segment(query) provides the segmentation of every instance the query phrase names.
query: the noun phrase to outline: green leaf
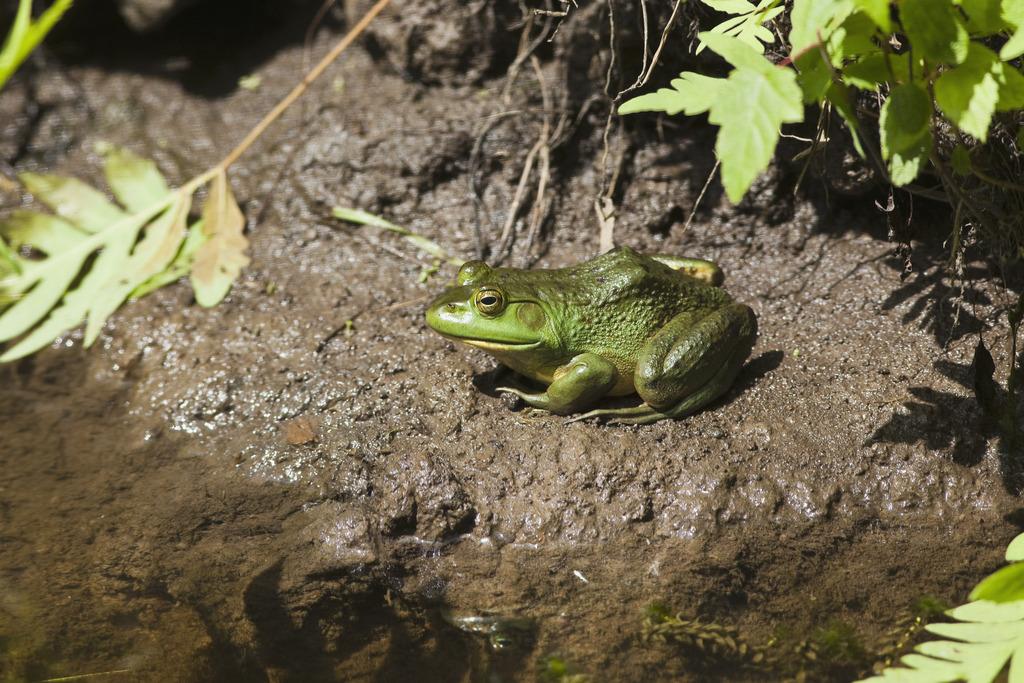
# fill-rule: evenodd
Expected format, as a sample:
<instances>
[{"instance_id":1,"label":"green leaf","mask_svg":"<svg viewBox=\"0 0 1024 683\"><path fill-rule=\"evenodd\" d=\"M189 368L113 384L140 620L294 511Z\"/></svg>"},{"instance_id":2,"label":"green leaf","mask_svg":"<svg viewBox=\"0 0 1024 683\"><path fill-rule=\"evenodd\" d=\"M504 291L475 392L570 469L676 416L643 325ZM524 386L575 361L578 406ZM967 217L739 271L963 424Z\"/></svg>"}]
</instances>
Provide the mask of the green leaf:
<instances>
[{"instance_id":1,"label":"green leaf","mask_svg":"<svg viewBox=\"0 0 1024 683\"><path fill-rule=\"evenodd\" d=\"M853 3L849 0L794 0L790 17L791 25L789 40L793 54L798 54L821 39L827 39L831 33L853 10Z\"/></svg>"},{"instance_id":2,"label":"green leaf","mask_svg":"<svg viewBox=\"0 0 1024 683\"><path fill-rule=\"evenodd\" d=\"M3 268L0 291L0 342L16 340L1 356L0 362L13 361L43 348L64 332L86 320L85 345L93 344L108 317L131 295L167 283L166 275L173 269L191 263L191 256L206 236L185 239L186 225L194 184L171 192L153 164L126 152L115 151L107 156L107 170L113 189L131 210L125 211L96 190L77 180L60 176L24 174L24 182L40 200L49 205L58 215L19 210L0 222L0 254L13 254L7 245L34 250L32 254ZM193 227L193 236L202 232Z\"/></svg>"},{"instance_id":3,"label":"green leaf","mask_svg":"<svg viewBox=\"0 0 1024 683\"><path fill-rule=\"evenodd\" d=\"M863 90L876 90L879 84L887 82L890 78L885 55L880 53L867 55L858 58L846 66L842 72L843 81L847 84Z\"/></svg>"},{"instance_id":4,"label":"green leaf","mask_svg":"<svg viewBox=\"0 0 1024 683\"><path fill-rule=\"evenodd\" d=\"M827 93L827 99L844 120L851 135L855 149L862 158L867 158L860 137L860 127L848 88L846 86L832 83Z\"/></svg>"},{"instance_id":5,"label":"green leaf","mask_svg":"<svg viewBox=\"0 0 1024 683\"><path fill-rule=\"evenodd\" d=\"M712 51L721 56L733 66L737 68L744 68L764 72L777 68L750 46L735 38L709 32L703 32L697 35L700 40L707 44Z\"/></svg>"},{"instance_id":6,"label":"green leaf","mask_svg":"<svg viewBox=\"0 0 1024 683\"><path fill-rule=\"evenodd\" d=\"M0 52L0 89L38 45L61 17L71 6L73 0L55 0L36 22L31 21L32 0L20 0L18 10L11 28Z\"/></svg>"},{"instance_id":7,"label":"green leaf","mask_svg":"<svg viewBox=\"0 0 1024 683\"><path fill-rule=\"evenodd\" d=\"M951 166L956 174L962 176L970 176L973 172L972 167L972 163L969 150L964 144L957 144L954 148L951 157Z\"/></svg>"},{"instance_id":8,"label":"green leaf","mask_svg":"<svg viewBox=\"0 0 1024 683\"><path fill-rule=\"evenodd\" d=\"M903 0L899 4L900 20L914 51L935 63L958 64L966 58L970 40L968 32L962 21L956 13L950 0Z\"/></svg>"},{"instance_id":9,"label":"green leaf","mask_svg":"<svg viewBox=\"0 0 1024 683\"><path fill-rule=\"evenodd\" d=\"M1008 546L1005 552L1005 559L1009 562L1019 562L1024 561L1024 534L1020 534L1014 538Z\"/></svg>"},{"instance_id":10,"label":"green leaf","mask_svg":"<svg viewBox=\"0 0 1024 683\"><path fill-rule=\"evenodd\" d=\"M91 233L100 231L125 218L126 214L101 193L78 179L60 176L29 173L23 173L18 176L25 186L35 197L48 206L58 215L66 219L81 229Z\"/></svg>"},{"instance_id":11,"label":"green leaf","mask_svg":"<svg viewBox=\"0 0 1024 683\"><path fill-rule=\"evenodd\" d=\"M890 4L889 0L853 0L855 9L864 13L886 34L892 33L892 26Z\"/></svg>"},{"instance_id":12,"label":"green leaf","mask_svg":"<svg viewBox=\"0 0 1024 683\"><path fill-rule=\"evenodd\" d=\"M960 65L943 72L934 84L935 101L941 110L959 129L983 142L987 139L988 129L1000 97L1000 85L1003 80L1003 64L994 52L976 42L972 42L965 59Z\"/></svg>"},{"instance_id":13,"label":"green leaf","mask_svg":"<svg viewBox=\"0 0 1024 683\"><path fill-rule=\"evenodd\" d=\"M1024 0L1002 0L1002 18L1008 26L1013 27L1015 30L1011 37L1000 50L1000 58L1004 60L1016 59L1024 53Z\"/></svg>"},{"instance_id":14,"label":"green leaf","mask_svg":"<svg viewBox=\"0 0 1024 683\"><path fill-rule=\"evenodd\" d=\"M173 283L186 276L190 273L194 257L199 248L208 239L202 229L201 219L189 227L188 233L174 258L167 268L140 285L130 294L130 298L137 299L169 284Z\"/></svg>"},{"instance_id":15,"label":"green leaf","mask_svg":"<svg viewBox=\"0 0 1024 683\"><path fill-rule=\"evenodd\" d=\"M1002 79L996 111L1009 111L1024 108L1024 77L1018 69L1009 63L1003 63L1001 71Z\"/></svg>"},{"instance_id":16,"label":"green leaf","mask_svg":"<svg viewBox=\"0 0 1024 683\"><path fill-rule=\"evenodd\" d=\"M913 147L894 153L889 160L889 174L891 183L899 188L914 181L928 162L932 141L931 134L929 130L924 137L916 143Z\"/></svg>"},{"instance_id":17,"label":"green leaf","mask_svg":"<svg viewBox=\"0 0 1024 683\"><path fill-rule=\"evenodd\" d=\"M839 26L835 28L827 38L828 52L832 58L834 64L842 65L845 60L857 55L874 54L881 54L881 50L876 44L874 38L876 34L875 26L871 19L863 12L856 12L846 17Z\"/></svg>"},{"instance_id":18,"label":"green leaf","mask_svg":"<svg viewBox=\"0 0 1024 683\"><path fill-rule=\"evenodd\" d=\"M819 50L812 50L798 57L795 62L798 72L798 81L803 94L804 103L813 103L821 101L832 82L832 69Z\"/></svg>"},{"instance_id":19,"label":"green leaf","mask_svg":"<svg viewBox=\"0 0 1024 683\"><path fill-rule=\"evenodd\" d=\"M461 266L465 261L448 255L444 248L431 240L404 227L392 223L381 217L362 210L343 207L334 207L332 211L333 216L341 220L365 226L386 230L402 236L407 241L421 250L433 256L438 259L446 261L455 266Z\"/></svg>"},{"instance_id":20,"label":"green leaf","mask_svg":"<svg viewBox=\"0 0 1024 683\"><path fill-rule=\"evenodd\" d=\"M1024 29L1018 28L1011 37L1003 46L1000 51L1000 58L1006 61L1012 60L1024 55Z\"/></svg>"},{"instance_id":21,"label":"green leaf","mask_svg":"<svg viewBox=\"0 0 1024 683\"><path fill-rule=\"evenodd\" d=\"M1024 621L1024 602L997 603L988 601L974 601L949 610L947 614L958 621L988 623L998 622L1002 623Z\"/></svg>"},{"instance_id":22,"label":"green leaf","mask_svg":"<svg viewBox=\"0 0 1024 683\"><path fill-rule=\"evenodd\" d=\"M880 121L880 139L883 156L888 159L899 153L917 148L922 137L927 133L931 110L930 98L924 88L914 83L908 83L895 86L881 108Z\"/></svg>"},{"instance_id":23,"label":"green leaf","mask_svg":"<svg viewBox=\"0 0 1024 683\"><path fill-rule=\"evenodd\" d=\"M50 255L55 255L71 248L88 235L69 223L53 215L21 210L15 212L0 222L0 236L4 237L12 248L17 249L28 247Z\"/></svg>"},{"instance_id":24,"label":"green leaf","mask_svg":"<svg viewBox=\"0 0 1024 683\"><path fill-rule=\"evenodd\" d=\"M979 583L970 594L971 600L986 600L998 603L1003 603L1024 600L1024 562L1018 562L1002 568Z\"/></svg>"},{"instance_id":25,"label":"green leaf","mask_svg":"<svg viewBox=\"0 0 1024 683\"><path fill-rule=\"evenodd\" d=\"M943 637L973 643L994 643L1024 638L1024 622L1000 623L937 623L929 624L925 627L927 631Z\"/></svg>"},{"instance_id":26,"label":"green leaf","mask_svg":"<svg viewBox=\"0 0 1024 683\"><path fill-rule=\"evenodd\" d=\"M1003 0L957 0L967 17L967 28L971 33L992 34L1008 29L1008 25L1002 16L1003 10Z\"/></svg>"},{"instance_id":27,"label":"green leaf","mask_svg":"<svg viewBox=\"0 0 1024 683\"><path fill-rule=\"evenodd\" d=\"M735 41L744 50L748 50L752 55L749 59L733 54L734 59L743 65L754 62L753 66L741 66L732 71L710 110L709 121L721 126L716 143L716 153L722 164L722 182L730 199L735 202L740 200L753 181L770 163L778 140L780 126L784 123L801 121L803 117L802 95L793 70L775 67L747 47ZM712 49L722 54L713 44Z\"/></svg>"},{"instance_id":28,"label":"green leaf","mask_svg":"<svg viewBox=\"0 0 1024 683\"><path fill-rule=\"evenodd\" d=\"M74 247L41 263L47 276L23 298L0 315L0 340L10 339L27 331L26 335L0 357L0 362L7 362L33 353L46 346L63 332L81 323L107 282L117 274L147 218L144 214L127 217L114 224L116 230L108 229L82 241ZM84 259L102 246L101 250L76 288L64 295L66 289L82 267ZM58 300L60 301L43 321L33 328L39 320ZM37 302L33 297L40 290L45 291L45 298ZM26 270L22 277L36 276L36 270ZM30 309L25 307L30 300L34 304ZM21 311L22 317L13 316Z\"/></svg>"},{"instance_id":29,"label":"green leaf","mask_svg":"<svg viewBox=\"0 0 1024 683\"><path fill-rule=\"evenodd\" d=\"M679 78L672 80L670 88L660 88L654 93L644 94L624 102L617 110L620 115L651 111L658 111L673 115L683 112L687 115L695 115L708 111L713 101L718 95L721 85L725 83L725 79L705 76L694 72L682 72Z\"/></svg>"},{"instance_id":30,"label":"green leaf","mask_svg":"<svg viewBox=\"0 0 1024 683\"><path fill-rule=\"evenodd\" d=\"M124 302L137 287L164 270L175 256L184 238L189 209L191 205L191 195L180 191L170 207L146 227L142 238L131 253L107 279L100 287L90 304L84 339L85 346L91 345L98 336L105 322Z\"/></svg>"},{"instance_id":31,"label":"green leaf","mask_svg":"<svg viewBox=\"0 0 1024 683\"><path fill-rule=\"evenodd\" d=\"M104 155L106 179L116 198L130 211L140 211L164 198L170 191L164 178L153 161L138 156L123 148L111 147Z\"/></svg>"},{"instance_id":32,"label":"green leaf","mask_svg":"<svg viewBox=\"0 0 1024 683\"><path fill-rule=\"evenodd\" d=\"M763 25L777 16L783 11L780 0L762 0L756 5L744 0L702 0L705 4L721 12L738 15L715 26L709 33L734 37L760 53L764 50L764 43L773 43L775 38L773 33ZM701 39L696 50L698 54L708 46L705 40Z\"/></svg>"},{"instance_id":33,"label":"green leaf","mask_svg":"<svg viewBox=\"0 0 1024 683\"><path fill-rule=\"evenodd\" d=\"M203 230L207 239L199 248L193 259L191 281L197 302L203 307L212 307L224 299L241 270L250 262L245 253L249 243L244 235L245 219L233 195L225 173L222 171L214 177L202 214Z\"/></svg>"}]
</instances>

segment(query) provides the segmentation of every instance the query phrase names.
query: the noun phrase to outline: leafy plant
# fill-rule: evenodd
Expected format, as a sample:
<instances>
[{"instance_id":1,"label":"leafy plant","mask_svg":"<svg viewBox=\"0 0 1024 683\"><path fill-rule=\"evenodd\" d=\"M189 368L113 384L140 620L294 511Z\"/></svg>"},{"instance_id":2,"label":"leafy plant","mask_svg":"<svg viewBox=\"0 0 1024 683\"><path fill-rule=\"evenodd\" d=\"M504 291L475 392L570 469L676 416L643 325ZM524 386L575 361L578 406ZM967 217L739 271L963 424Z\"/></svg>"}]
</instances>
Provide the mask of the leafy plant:
<instances>
[{"instance_id":1,"label":"leafy plant","mask_svg":"<svg viewBox=\"0 0 1024 683\"><path fill-rule=\"evenodd\" d=\"M731 201L738 201L770 161L779 138L781 124L803 121L805 103L816 103L839 113L849 128L859 152L875 161L894 186L910 185L926 168L945 175L953 151L944 132L948 127L984 143L997 113L1024 108L1024 75L1009 61L1024 54L1024 3L1020 0L903 0L897 4L881 0L794 0L789 16L789 54L775 63L760 53L758 40L765 36L748 27L751 21L770 35L763 23L778 15L776 11L746 12L742 36L731 19L700 36L700 40L734 67L724 79L686 71L667 88L633 98L618 107L621 114L651 111L692 115L708 112L710 122L720 126L715 150L721 162L723 184ZM882 102L878 116L878 141L870 143L858 107L857 91L868 92ZM961 171L982 173L960 151L958 167ZM717 0L700 0L712 8L725 9ZM1003 43L997 54L993 45Z\"/></svg>"},{"instance_id":2,"label":"leafy plant","mask_svg":"<svg viewBox=\"0 0 1024 683\"><path fill-rule=\"evenodd\" d=\"M756 5L746 0L702 0L703 4L723 13L736 15L711 29L710 33L730 36L738 39L759 52L763 52L765 43L769 44L775 42L774 34L763 25L783 12L782 0L761 0ZM708 46L702 39L695 52L700 53Z\"/></svg>"},{"instance_id":3,"label":"leafy plant","mask_svg":"<svg viewBox=\"0 0 1024 683\"><path fill-rule=\"evenodd\" d=\"M360 34L391 0L378 0L321 61L219 163L173 190L152 162L120 149L105 149L105 174L116 204L98 190L76 179L55 175L22 173L21 182L54 213L19 211L0 222L0 343L17 340L0 355L0 362L14 361L46 346L63 333L85 321L84 344L93 344L107 319L128 298L137 298L189 274L198 304L212 307L223 299L247 262L243 215L231 191L226 171ZM34 34L27 22L27 3L22 0L16 24L2 54L18 56L30 39L39 39L57 17L39 19ZM201 215L189 224L194 192L208 185L207 197Z\"/></svg>"},{"instance_id":4,"label":"leafy plant","mask_svg":"<svg viewBox=\"0 0 1024 683\"><path fill-rule=\"evenodd\" d=\"M1024 533L1012 540L1006 551L1006 559L1013 563L981 581L971 594L972 602L950 610L946 614L956 621L949 623L931 623L924 630L950 640L932 640L917 645L914 652L900 658L901 666L888 668L860 683L938 683L963 680L973 683L985 683L995 680L1008 667L1008 682L1013 683L1024 681L1024 571Z\"/></svg>"},{"instance_id":5,"label":"leafy plant","mask_svg":"<svg viewBox=\"0 0 1024 683\"><path fill-rule=\"evenodd\" d=\"M0 51L0 90L29 55L45 37L65 12L71 7L73 0L57 0L34 22L31 16L32 0L20 0L15 19Z\"/></svg>"},{"instance_id":6,"label":"leafy plant","mask_svg":"<svg viewBox=\"0 0 1024 683\"><path fill-rule=\"evenodd\" d=\"M81 180L62 176L24 173L19 177L27 189L55 213L18 211L0 223L0 233L11 247L26 255L7 254L14 272L0 282L0 288L15 300L0 315L0 341L22 338L0 356L0 362L12 361L43 348L60 334L86 320L84 342L87 347L95 341L108 317L128 298L147 293L189 271L197 302L208 307L220 302L248 260L244 253L248 243L243 235L244 219L230 191L225 172L214 173L201 219L188 227L192 196L201 183L194 182L172 192L153 162L121 149L107 149L105 157L105 177L120 206Z\"/></svg>"}]
</instances>

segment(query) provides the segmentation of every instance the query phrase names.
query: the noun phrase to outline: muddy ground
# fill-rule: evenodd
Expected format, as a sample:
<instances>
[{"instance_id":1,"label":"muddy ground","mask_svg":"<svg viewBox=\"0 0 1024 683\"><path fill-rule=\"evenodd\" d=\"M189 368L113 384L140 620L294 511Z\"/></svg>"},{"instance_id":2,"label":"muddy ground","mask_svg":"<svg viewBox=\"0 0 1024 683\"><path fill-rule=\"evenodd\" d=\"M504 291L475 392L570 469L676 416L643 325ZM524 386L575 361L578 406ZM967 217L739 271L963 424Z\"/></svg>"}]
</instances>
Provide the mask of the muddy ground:
<instances>
[{"instance_id":1,"label":"muddy ground","mask_svg":"<svg viewBox=\"0 0 1024 683\"><path fill-rule=\"evenodd\" d=\"M592 680L765 680L805 673L810 680L851 680L881 655L916 599L929 595L953 603L1000 561L1004 545L1020 528L1019 477L1007 450L972 398L970 358L982 330L1002 367L1005 336L996 311L1010 299L973 269L977 281L962 290L941 271L944 208L919 206L910 276L876 204L886 190L840 195L811 174L794 194L797 143L738 208L712 183L690 227L683 224L713 164L712 131L704 121L636 119L611 139L619 210L615 241L638 249L713 258L727 270L727 289L759 314L761 337L736 386L710 409L688 419L636 428L531 417L493 391L506 378L487 355L455 347L424 328L423 304L452 274L449 268L421 282L427 258L393 236L343 226L329 217L332 205L359 207L414 229L464 257L496 248L528 150L563 108L572 114L551 149L550 211L530 238L529 195L505 264L555 267L592 257L599 247L592 200L606 185L601 163L607 105L599 76L607 66L607 18L600 5L584 8L510 80L522 29L519 7L429 1L389 13L231 173L250 222L252 264L222 306L202 310L182 283L124 307L92 350L74 332L43 353L0 371L0 679L14 681L103 672L108 681L535 680L546 657L557 654ZM134 38L112 11L74 18L0 98L0 154L14 170L46 169L97 179L95 144L115 142L154 159L178 183L216 162L338 37L361 3L329 15L306 55L302 39L319 3L224 3L193 6L155 34ZM817 663L783 654L776 670L641 641L644 608L655 601L690 617L732 626L750 643L811 641L825 629L855 633L846 651ZM263 79L255 91L236 87L239 76L255 73ZM651 81L666 80L679 64L667 64ZM7 209L28 200L7 194Z\"/></svg>"}]
</instances>

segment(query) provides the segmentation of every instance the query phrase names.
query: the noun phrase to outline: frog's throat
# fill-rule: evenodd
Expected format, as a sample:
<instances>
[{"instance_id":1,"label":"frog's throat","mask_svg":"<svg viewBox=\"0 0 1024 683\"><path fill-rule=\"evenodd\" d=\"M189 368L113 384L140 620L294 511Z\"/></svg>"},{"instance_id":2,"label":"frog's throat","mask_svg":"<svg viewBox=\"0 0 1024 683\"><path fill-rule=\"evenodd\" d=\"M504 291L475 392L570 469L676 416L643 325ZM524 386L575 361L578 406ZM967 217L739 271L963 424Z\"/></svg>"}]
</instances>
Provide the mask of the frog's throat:
<instances>
[{"instance_id":1,"label":"frog's throat","mask_svg":"<svg viewBox=\"0 0 1024 683\"><path fill-rule=\"evenodd\" d=\"M501 342L490 340L484 340L447 334L442 334L445 338L479 348L488 351L496 352L515 351L524 351L534 349L541 345L542 341L530 342Z\"/></svg>"}]
</instances>

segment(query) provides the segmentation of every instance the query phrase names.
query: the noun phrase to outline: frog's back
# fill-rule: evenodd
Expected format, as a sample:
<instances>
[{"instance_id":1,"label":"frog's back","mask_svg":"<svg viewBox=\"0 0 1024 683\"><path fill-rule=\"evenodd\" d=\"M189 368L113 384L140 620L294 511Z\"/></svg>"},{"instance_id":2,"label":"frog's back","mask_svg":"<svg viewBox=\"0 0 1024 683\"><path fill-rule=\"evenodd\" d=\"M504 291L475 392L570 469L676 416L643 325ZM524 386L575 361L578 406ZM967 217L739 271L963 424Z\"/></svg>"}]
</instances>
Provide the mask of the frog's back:
<instances>
[{"instance_id":1,"label":"frog's back","mask_svg":"<svg viewBox=\"0 0 1024 683\"><path fill-rule=\"evenodd\" d=\"M674 270L666 265L626 247L621 247L586 262L559 270L547 271L545 280L539 282L539 292L553 310L559 311L560 336L568 354L588 352L634 360L647 340L670 320L682 312L717 308L732 301L725 292L702 281Z\"/></svg>"}]
</instances>

